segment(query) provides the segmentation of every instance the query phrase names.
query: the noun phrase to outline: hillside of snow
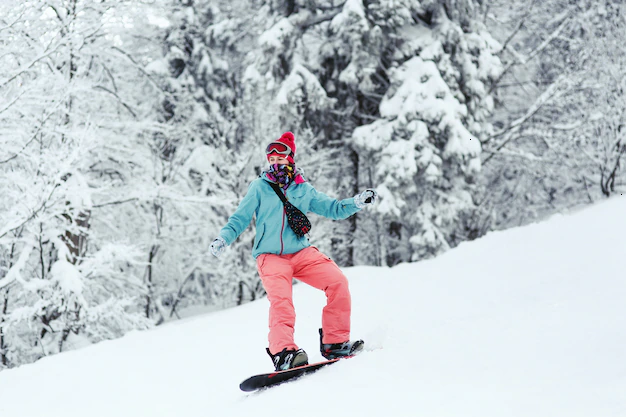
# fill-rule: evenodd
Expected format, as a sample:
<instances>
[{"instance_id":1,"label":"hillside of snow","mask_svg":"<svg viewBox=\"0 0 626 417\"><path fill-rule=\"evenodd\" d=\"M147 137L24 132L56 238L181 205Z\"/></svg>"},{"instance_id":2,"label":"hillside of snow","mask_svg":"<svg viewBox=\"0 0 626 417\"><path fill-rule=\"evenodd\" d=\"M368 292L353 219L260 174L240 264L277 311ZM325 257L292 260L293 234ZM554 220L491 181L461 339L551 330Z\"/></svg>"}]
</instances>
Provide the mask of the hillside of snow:
<instances>
[{"instance_id":1,"label":"hillside of snow","mask_svg":"<svg viewBox=\"0 0 626 417\"><path fill-rule=\"evenodd\" d=\"M252 417L303 416L423 416L486 417L539 416L596 417L626 416L626 198L618 196L577 213L556 216L543 223L491 234L477 241L467 242L433 260L391 268L357 267L344 269L351 283L353 302L353 338L364 338L368 350L357 356L290 383L255 393L242 393L237 385L249 375L272 370L271 361L265 352L268 302L264 299L239 307L176 321L149 331L132 333L123 338L45 358L33 364L0 372L0 417L144 417L248 416ZM314 362L320 360L317 334L325 295L302 284L294 286L294 300L298 314L296 340Z\"/></svg>"}]
</instances>

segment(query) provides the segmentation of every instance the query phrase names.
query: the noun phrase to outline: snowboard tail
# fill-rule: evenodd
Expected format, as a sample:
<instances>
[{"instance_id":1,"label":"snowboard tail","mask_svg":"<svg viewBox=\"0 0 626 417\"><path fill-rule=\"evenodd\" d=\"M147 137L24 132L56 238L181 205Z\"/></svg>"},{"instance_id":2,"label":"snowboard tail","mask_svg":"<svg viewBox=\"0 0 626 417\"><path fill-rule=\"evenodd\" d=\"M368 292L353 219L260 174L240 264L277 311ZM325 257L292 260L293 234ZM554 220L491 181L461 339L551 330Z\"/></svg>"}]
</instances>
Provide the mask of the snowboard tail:
<instances>
[{"instance_id":1,"label":"snowboard tail","mask_svg":"<svg viewBox=\"0 0 626 417\"><path fill-rule=\"evenodd\" d=\"M301 376L307 374L312 373L327 365L334 363L340 360L340 358L315 363L297 367L282 371L276 371L269 373L261 374L253 376L243 381L240 385L240 389L247 392L254 391L263 388L274 386Z\"/></svg>"}]
</instances>

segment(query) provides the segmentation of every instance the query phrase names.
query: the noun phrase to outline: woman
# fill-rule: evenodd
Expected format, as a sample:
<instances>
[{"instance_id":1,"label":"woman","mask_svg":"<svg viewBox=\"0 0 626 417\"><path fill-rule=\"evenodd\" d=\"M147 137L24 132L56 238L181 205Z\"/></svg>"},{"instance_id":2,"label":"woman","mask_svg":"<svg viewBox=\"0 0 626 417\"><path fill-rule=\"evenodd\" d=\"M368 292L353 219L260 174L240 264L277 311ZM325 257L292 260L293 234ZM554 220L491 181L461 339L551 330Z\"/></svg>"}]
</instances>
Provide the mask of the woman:
<instances>
[{"instance_id":1,"label":"woman","mask_svg":"<svg viewBox=\"0 0 626 417\"><path fill-rule=\"evenodd\" d=\"M252 254L256 258L258 271L270 303L269 320L269 346L267 350L277 371L308 364L308 355L294 342L295 311L292 299L292 278L296 279L324 291L327 297L327 304L323 310L320 338L320 349L323 356L328 359L353 355L363 349L363 340L350 342L350 326L351 300L347 279L335 263L310 244L306 236L299 237L289 226L283 202L276 192L281 193L303 213L311 212L333 219L344 219L354 214L367 205L375 202L378 193L369 189L352 198L338 201L318 191L305 180L295 165L296 144L293 133L287 131L277 140L268 145L266 152L270 168L249 185L248 191L235 212L210 247L211 253L217 258L248 226L256 214L256 235ZM272 184L278 185L274 191Z\"/></svg>"}]
</instances>

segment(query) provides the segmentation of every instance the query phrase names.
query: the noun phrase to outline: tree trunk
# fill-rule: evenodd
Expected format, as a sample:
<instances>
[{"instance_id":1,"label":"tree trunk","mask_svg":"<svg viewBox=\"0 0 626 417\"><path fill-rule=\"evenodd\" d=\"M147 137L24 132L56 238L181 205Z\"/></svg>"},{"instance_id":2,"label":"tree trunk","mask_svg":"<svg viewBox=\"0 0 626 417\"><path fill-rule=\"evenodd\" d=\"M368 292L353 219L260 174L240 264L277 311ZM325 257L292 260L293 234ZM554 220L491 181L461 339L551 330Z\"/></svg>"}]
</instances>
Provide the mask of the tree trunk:
<instances>
[{"instance_id":1,"label":"tree trunk","mask_svg":"<svg viewBox=\"0 0 626 417\"><path fill-rule=\"evenodd\" d=\"M10 290L7 288L4 292L4 297L2 309L2 316L0 319L0 360L3 366L7 367L9 365L9 361L6 353L7 349L6 339L5 338L4 327L3 323L5 322L4 316L5 316L8 310L9 294Z\"/></svg>"},{"instance_id":2,"label":"tree trunk","mask_svg":"<svg viewBox=\"0 0 626 417\"><path fill-rule=\"evenodd\" d=\"M146 296L145 315L147 318L151 318L152 301L153 284L153 262L157 254L159 249L158 245L153 245L149 253L149 260L146 273L146 278L148 293Z\"/></svg>"}]
</instances>

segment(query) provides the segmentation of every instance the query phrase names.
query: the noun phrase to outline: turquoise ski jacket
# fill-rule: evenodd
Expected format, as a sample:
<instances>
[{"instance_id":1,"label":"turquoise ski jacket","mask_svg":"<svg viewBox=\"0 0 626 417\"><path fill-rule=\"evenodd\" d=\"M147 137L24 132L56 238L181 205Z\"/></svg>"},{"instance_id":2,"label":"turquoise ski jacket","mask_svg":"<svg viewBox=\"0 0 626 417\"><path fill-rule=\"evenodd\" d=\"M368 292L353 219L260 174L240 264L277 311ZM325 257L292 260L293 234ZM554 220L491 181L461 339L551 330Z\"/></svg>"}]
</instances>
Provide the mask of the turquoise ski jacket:
<instances>
[{"instance_id":1,"label":"turquoise ski jacket","mask_svg":"<svg viewBox=\"0 0 626 417\"><path fill-rule=\"evenodd\" d=\"M259 178L251 182L246 194L233 215L229 218L228 222L222 229L219 234L229 246L249 225L256 214L256 235L252 252L252 256L256 258L261 254L293 254L311 245L306 236L298 238L288 225L283 203L267 181L271 181L263 174ZM360 210L355 204L353 198L337 200L317 191L309 182L304 181L299 183L294 182L288 188L285 193L287 200L305 214L311 212L335 220L347 218Z\"/></svg>"}]
</instances>

